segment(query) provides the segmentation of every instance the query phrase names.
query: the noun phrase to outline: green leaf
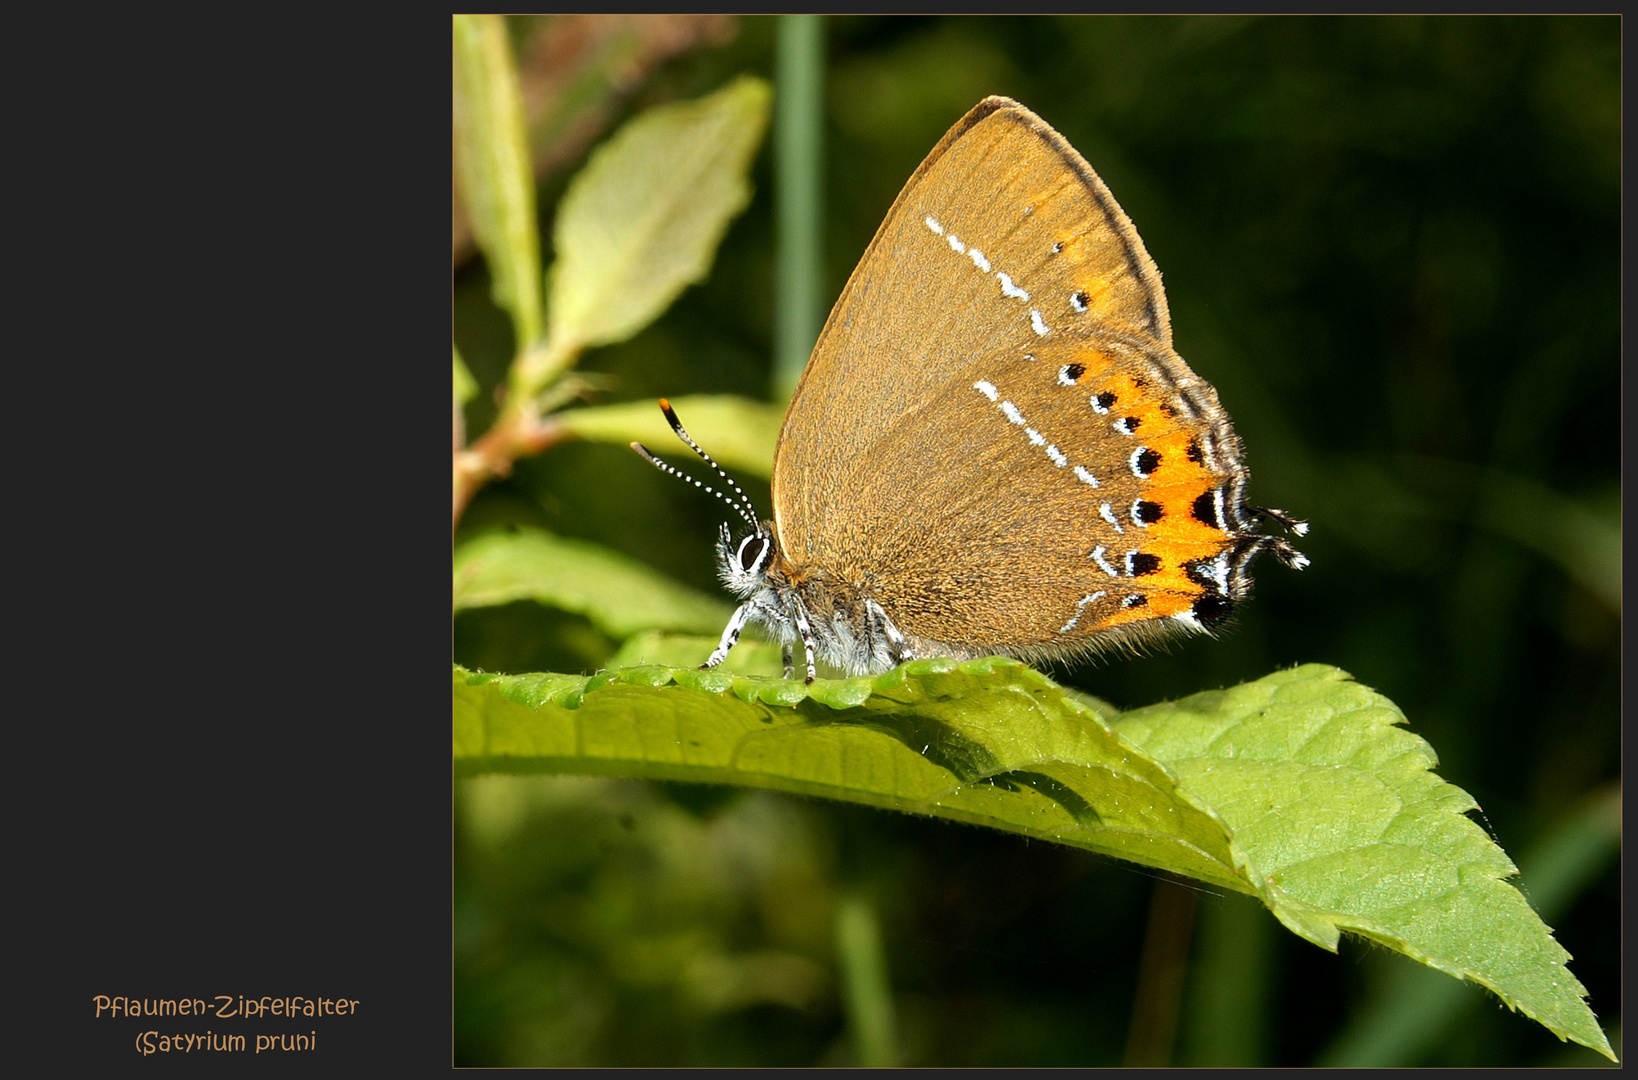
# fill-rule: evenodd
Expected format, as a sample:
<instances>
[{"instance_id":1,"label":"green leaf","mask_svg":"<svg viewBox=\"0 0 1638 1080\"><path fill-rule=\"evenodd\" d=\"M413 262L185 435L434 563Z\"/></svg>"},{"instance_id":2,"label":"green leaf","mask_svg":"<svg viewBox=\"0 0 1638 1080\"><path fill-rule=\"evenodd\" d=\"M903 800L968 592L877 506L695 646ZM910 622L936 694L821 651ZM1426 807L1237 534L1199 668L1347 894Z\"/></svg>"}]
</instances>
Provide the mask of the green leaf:
<instances>
[{"instance_id":1,"label":"green leaf","mask_svg":"<svg viewBox=\"0 0 1638 1080\"><path fill-rule=\"evenodd\" d=\"M1466 1014L1479 1005L1479 995L1427 968L1403 965L1393 970L1369 1001L1352 1015L1346 1028L1317 1059L1322 1067L1388 1067L1414 1065L1464 1023ZM1621 847L1621 785L1617 782L1588 799L1532 845L1532 850L1521 861L1520 881L1541 918L1558 920L1604 867L1618 859Z\"/></svg>"},{"instance_id":2,"label":"green leaf","mask_svg":"<svg viewBox=\"0 0 1638 1080\"><path fill-rule=\"evenodd\" d=\"M1614 1057L1585 1000L1585 989L1564 967L1569 957L1509 879L1518 870L1467 813L1478 806L1468 793L1439 779L1431 770L1437 759L1428 743L1399 727L1406 718L1392 703L1333 669L1310 665L1227 690L1125 713L1115 729L1167 764L1191 798L1216 812L1231 830L1247 876L1282 923L1299 935L1334 951L1340 930L1364 935L1447 974L1474 981L1555 1033Z\"/></svg>"},{"instance_id":3,"label":"green leaf","mask_svg":"<svg viewBox=\"0 0 1638 1080\"><path fill-rule=\"evenodd\" d=\"M701 395L671 399L671 404L692 437L721 464L762 477L770 476L775 447L783 419L782 408L732 395ZM624 445L637 440L656 453L695 456L675 436L655 400L575 409L556 414L553 418L582 439Z\"/></svg>"},{"instance_id":4,"label":"green leaf","mask_svg":"<svg viewBox=\"0 0 1638 1080\"><path fill-rule=\"evenodd\" d=\"M464 405L478 393L479 386L460 356L458 349L452 345L453 361L453 390L454 400L457 405Z\"/></svg>"},{"instance_id":5,"label":"green leaf","mask_svg":"<svg viewBox=\"0 0 1638 1080\"><path fill-rule=\"evenodd\" d=\"M540 258L533 172L520 89L504 20L498 15L453 15L454 146L457 175L475 239L489 265L495 302L511 314L520 352L540 339L543 322Z\"/></svg>"},{"instance_id":6,"label":"green leaf","mask_svg":"<svg viewBox=\"0 0 1638 1080\"><path fill-rule=\"evenodd\" d=\"M728 222L748 204L751 190L746 172L767 124L771 91L763 80L744 76L702 100L655 107L636 117L597 150L572 182L559 207L554 232L556 257L550 272L549 335L555 349L569 350L628 339L660 314L686 286L704 279Z\"/></svg>"},{"instance_id":7,"label":"green leaf","mask_svg":"<svg viewBox=\"0 0 1638 1080\"><path fill-rule=\"evenodd\" d=\"M652 665L607 671L591 677L561 675L497 676L454 669L454 757L461 773L497 771L586 773L747 785L822 796L993 827L1097 851L1259 896L1288 929L1333 950L1340 930L1362 934L1447 973L1476 981L1562 1037L1610 1053L1564 953L1507 878L1514 865L1466 815L1474 800L1430 772L1435 756L1424 741L1402 729L1398 708L1334 668L1310 664L1244 685L1112 717L1015 660L924 660L876 677L798 682Z\"/></svg>"},{"instance_id":8,"label":"green leaf","mask_svg":"<svg viewBox=\"0 0 1638 1080\"><path fill-rule=\"evenodd\" d=\"M521 528L514 532L487 533L463 544L455 553L453 571L453 605L455 610L530 600L584 615L617 640L649 628L716 634L725 625L731 611L723 602L699 594L659 574L643 564L592 543L559 537L539 529Z\"/></svg>"},{"instance_id":9,"label":"green leaf","mask_svg":"<svg viewBox=\"0 0 1638 1080\"><path fill-rule=\"evenodd\" d=\"M1175 781L1045 677L1009 660L961 664L926 660L875 678L820 680L813 684L683 668L636 667L587 678L552 675L501 677L456 672L456 697L472 706L457 723L457 759L462 766L660 777L770 787L943 816L1076 844L1152 865L1186 867L1191 875L1244 891L1222 825L1177 797Z\"/></svg>"}]
</instances>

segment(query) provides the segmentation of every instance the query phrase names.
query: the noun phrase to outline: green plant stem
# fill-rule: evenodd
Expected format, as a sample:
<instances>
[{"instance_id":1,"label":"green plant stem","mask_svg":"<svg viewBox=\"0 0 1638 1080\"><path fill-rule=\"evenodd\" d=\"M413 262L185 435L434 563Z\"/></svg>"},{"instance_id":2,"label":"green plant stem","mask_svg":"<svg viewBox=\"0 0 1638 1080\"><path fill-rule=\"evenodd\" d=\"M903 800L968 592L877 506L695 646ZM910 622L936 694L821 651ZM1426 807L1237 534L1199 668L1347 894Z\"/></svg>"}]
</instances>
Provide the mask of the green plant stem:
<instances>
[{"instance_id":1,"label":"green plant stem","mask_svg":"<svg viewBox=\"0 0 1638 1080\"><path fill-rule=\"evenodd\" d=\"M838 903L835 918L838 959L841 970L844 1004L860 1064L865 1067L890 1067L897 1063L894 1009L878 919L871 901L857 895L848 895Z\"/></svg>"},{"instance_id":2,"label":"green plant stem","mask_svg":"<svg viewBox=\"0 0 1638 1080\"><path fill-rule=\"evenodd\" d=\"M1169 1064L1178 1019L1194 921L1196 891L1165 875L1156 879L1142 954L1124 1063L1130 1067L1162 1067Z\"/></svg>"},{"instance_id":3,"label":"green plant stem","mask_svg":"<svg viewBox=\"0 0 1638 1080\"><path fill-rule=\"evenodd\" d=\"M777 49L775 161L778 226L778 268L776 302L775 395L788 400L800 376L817 337L822 319L822 207L823 23L820 15L780 15Z\"/></svg>"},{"instance_id":4,"label":"green plant stem","mask_svg":"<svg viewBox=\"0 0 1638 1080\"><path fill-rule=\"evenodd\" d=\"M537 400L550 389L576 361L582 349L578 345L546 339L519 351L508 372L508 401L530 402Z\"/></svg>"},{"instance_id":5,"label":"green plant stem","mask_svg":"<svg viewBox=\"0 0 1638 1080\"><path fill-rule=\"evenodd\" d=\"M1209 894L1200 901L1196 944L1187 979L1188 988L1181 1020L1181 1047L1172 1060L1186 1067L1253 1067L1266 1065L1269 1024L1268 1006L1270 989L1273 934L1277 924L1252 899L1232 894L1213 896Z\"/></svg>"}]
</instances>

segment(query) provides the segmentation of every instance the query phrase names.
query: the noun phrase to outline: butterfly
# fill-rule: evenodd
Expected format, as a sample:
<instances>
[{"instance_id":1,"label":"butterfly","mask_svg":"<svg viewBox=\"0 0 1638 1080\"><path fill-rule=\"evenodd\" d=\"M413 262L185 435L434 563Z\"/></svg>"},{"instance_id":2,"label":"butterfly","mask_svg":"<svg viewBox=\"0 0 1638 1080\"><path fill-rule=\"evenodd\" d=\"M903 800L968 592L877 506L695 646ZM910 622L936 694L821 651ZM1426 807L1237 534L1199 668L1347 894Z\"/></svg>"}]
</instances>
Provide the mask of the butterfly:
<instances>
[{"instance_id":1,"label":"butterfly","mask_svg":"<svg viewBox=\"0 0 1638 1080\"><path fill-rule=\"evenodd\" d=\"M748 527L736 534L723 525L716 554L723 584L741 600L704 668L722 663L748 623L758 623L784 644L788 678L800 643L810 684L820 660L848 674L880 673L912 658L1001 654L1036 662L1072 659L1118 644L1141 645L1177 631L1209 632L1249 593L1251 561L1265 550L1297 570L1309 562L1285 537L1259 531L1266 521L1303 536L1307 526L1278 510L1249 506L1243 448L1215 391L1173 351L1169 311L1159 272L1131 223L1092 168L1062 136L1027 108L1005 97L988 97L952 127L906 183L837 301L792 397L778 441L772 472L773 520L766 521L661 400L672 429L733 488L733 496L710 489L736 510ZM631 446L658 468L688 478L635 442Z\"/></svg>"}]
</instances>

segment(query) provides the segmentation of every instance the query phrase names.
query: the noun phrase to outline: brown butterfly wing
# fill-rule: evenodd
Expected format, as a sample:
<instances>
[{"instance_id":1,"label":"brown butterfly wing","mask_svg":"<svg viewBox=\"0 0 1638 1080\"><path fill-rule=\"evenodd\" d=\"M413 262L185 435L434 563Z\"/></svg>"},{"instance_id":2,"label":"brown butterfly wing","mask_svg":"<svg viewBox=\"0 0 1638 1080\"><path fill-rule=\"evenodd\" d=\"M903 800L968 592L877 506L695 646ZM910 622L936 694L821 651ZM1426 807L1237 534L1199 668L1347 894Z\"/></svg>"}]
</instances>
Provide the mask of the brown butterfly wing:
<instances>
[{"instance_id":1,"label":"brown butterfly wing","mask_svg":"<svg viewBox=\"0 0 1638 1080\"><path fill-rule=\"evenodd\" d=\"M1229 538L1190 512L1237 452L1225 420L1212 455L1199 454L1196 428L1220 415L1214 393L1171 352L1169 318L1158 273L1125 215L1084 160L1041 119L1008 99L988 98L951 130L904 187L832 312L787 414L774 466L773 489L781 549L797 573L822 573L869 589L904 631L926 640L970 650L1052 655L1082 646L1092 633L1184 611L1201 590L1183 564L1221 551ZM1111 406L1093 407L1099 394L1114 394Z\"/></svg>"}]
</instances>

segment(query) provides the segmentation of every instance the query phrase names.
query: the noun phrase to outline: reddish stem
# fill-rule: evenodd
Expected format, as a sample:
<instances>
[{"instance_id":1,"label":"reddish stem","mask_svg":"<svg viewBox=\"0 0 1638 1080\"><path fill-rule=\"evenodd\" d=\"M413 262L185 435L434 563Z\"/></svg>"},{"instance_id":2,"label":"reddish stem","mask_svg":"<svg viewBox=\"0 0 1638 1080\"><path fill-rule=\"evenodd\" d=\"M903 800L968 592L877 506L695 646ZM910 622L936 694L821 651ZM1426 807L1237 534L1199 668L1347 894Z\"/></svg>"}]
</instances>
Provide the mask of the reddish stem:
<instances>
[{"instance_id":1,"label":"reddish stem","mask_svg":"<svg viewBox=\"0 0 1638 1080\"><path fill-rule=\"evenodd\" d=\"M540 453L570 436L568 430L551 418L543 418L531 411L506 408L487 432L469 447L455 450L453 461L453 490L452 529L457 525L468 503L479 488L491 480L509 475L517 459Z\"/></svg>"}]
</instances>

